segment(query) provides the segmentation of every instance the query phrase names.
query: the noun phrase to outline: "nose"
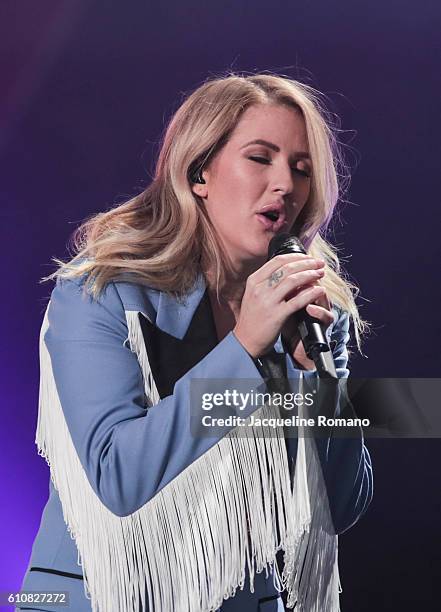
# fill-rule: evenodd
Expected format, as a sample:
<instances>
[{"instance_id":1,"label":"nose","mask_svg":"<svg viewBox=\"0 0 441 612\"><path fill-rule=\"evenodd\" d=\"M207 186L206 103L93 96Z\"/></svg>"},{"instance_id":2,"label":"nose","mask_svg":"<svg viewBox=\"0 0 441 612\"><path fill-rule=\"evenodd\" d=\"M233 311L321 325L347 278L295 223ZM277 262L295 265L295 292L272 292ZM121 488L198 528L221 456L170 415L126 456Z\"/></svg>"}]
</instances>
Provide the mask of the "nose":
<instances>
[{"instance_id":1,"label":"nose","mask_svg":"<svg viewBox=\"0 0 441 612\"><path fill-rule=\"evenodd\" d=\"M293 173L292 169L287 162L281 162L281 163L273 165L272 182L272 190L282 192L284 195L289 194L294 190L294 186Z\"/></svg>"}]
</instances>

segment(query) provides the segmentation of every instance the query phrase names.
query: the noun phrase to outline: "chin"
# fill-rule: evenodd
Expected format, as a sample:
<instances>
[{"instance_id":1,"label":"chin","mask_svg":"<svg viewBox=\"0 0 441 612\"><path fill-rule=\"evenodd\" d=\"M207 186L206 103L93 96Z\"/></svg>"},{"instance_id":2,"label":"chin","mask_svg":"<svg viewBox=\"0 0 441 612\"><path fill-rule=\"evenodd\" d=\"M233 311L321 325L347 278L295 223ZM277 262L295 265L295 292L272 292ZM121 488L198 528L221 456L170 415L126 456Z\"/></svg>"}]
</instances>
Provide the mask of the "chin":
<instances>
[{"instance_id":1,"label":"chin","mask_svg":"<svg viewBox=\"0 0 441 612\"><path fill-rule=\"evenodd\" d=\"M250 245L250 247L244 255L244 258L248 260L262 260L266 261L268 254L268 247L271 237L267 240L260 240L258 244Z\"/></svg>"}]
</instances>

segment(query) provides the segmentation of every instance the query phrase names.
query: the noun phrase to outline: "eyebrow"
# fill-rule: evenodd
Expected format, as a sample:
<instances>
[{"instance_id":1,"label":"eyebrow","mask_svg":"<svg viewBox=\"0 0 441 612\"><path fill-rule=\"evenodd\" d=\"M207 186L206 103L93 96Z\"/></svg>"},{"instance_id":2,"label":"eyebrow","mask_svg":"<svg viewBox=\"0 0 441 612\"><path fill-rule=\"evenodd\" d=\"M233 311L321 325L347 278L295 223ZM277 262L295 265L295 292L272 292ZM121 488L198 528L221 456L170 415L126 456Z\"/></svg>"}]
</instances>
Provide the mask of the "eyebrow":
<instances>
[{"instance_id":1,"label":"eyebrow","mask_svg":"<svg viewBox=\"0 0 441 612\"><path fill-rule=\"evenodd\" d=\"M273 143L270 142L262 139L256 139L247 143L240 148L244 148L249 145L254 144L258 144L266 146L276 152L280 152L280 147L279 147ZM311 159L309 153L307 152L302 151L298 151L294 156L296 158L305 158L310 160Z\"/></svg>"}]
</instances>

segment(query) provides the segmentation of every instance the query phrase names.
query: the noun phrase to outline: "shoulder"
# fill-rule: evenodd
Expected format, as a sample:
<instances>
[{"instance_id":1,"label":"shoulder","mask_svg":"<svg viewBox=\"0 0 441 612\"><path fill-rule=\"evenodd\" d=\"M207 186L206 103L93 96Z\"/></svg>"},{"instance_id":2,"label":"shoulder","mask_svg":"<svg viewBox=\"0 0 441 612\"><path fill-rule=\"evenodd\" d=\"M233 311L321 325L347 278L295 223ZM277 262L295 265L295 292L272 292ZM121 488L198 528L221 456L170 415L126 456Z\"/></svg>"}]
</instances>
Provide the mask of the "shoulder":
<instances>
[{"instance_id":1,"label":"shoulder","mask_svg":"<svg viewBox=\"0 0 441 612\"><path fill-rule=\"evenodd\" d=\"M339 377L346 377L349 375L348 362L348 350L347 346L350 336L349 332L350 320L350 313L338 305L334 305L332 310L334 314L334 322L327 331L328 340L332 351L335 365Z\"/></svg>"},{"instance_id":2,"label":"shoulder","mask_svg":"<svg viewBox=\"0 0 441 612\"><path fill-rule=\"evenodd\" d=\"M89 333L91 337L100 325L114 328L116 332L126 333L127 328L126 315L127 311L138 311L143 313L151 320L155 320L158 297L158 292L153 289L134 282L125 282L111 281L106 284L97 297L93 295L90 286L87 282L88 274L72 278L57 278L56 284L51 293L48 309L48 317L51 328L68 335L71 340Z\"/></svg>"},{"instance_id":3,"label":"shoulder","mask_svg":"<svg viewBox=\"0 0 441 612\"><path fill-rule=\"evenodd\" d=\"M334 320L333 324L329 327L328 332L328 339L334 342L338 342L342 341L347 342L349 338L350 319L350 315L348 311L347 311L337 304L333 304L332 311L334 316Z\"/></svg>"},{"instance_id":4,"label":"shoulder","mask_svg":"<svg viewBox=\"0 0 441 612\"><path fill-rule=\"evenodd\" d=\"M108 283L98 298L94 297L88 289L86 283L86 276L68 279L57 278L56 284L52 291L48 307L48 320L51 330L56 333L58 337L67 337L73 340L88 337L93 337L93 333L97 326L101 325L118 326L125 325L125 316L123 304L113 283Z\"/></svg>"}]
</instances>

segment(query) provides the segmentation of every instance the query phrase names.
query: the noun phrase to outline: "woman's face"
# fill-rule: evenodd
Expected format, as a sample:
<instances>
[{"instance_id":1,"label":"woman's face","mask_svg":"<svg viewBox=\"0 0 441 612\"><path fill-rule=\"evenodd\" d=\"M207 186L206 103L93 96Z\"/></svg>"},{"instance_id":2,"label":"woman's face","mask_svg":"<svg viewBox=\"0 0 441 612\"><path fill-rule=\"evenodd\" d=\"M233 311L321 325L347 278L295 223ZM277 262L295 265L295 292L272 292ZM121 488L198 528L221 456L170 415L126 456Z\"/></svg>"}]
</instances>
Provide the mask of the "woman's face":
<instances>
[{"instance_id":1,"label":"woman's face","mask_svg":"<svg viewBox=\"0 0 441 612\"><path fill-rule=\"evenodd\" d=\"M206 184L193 183L193 191L202 198L208 215L233 263L240 266L253 260L262 265L266 259L269 243L274 234L289 231L309 197L312 169L304 120L300 112L282 105L264 104L249 107L243 114L228 141L202 173Z\"/></svg>"}]
</instances>

